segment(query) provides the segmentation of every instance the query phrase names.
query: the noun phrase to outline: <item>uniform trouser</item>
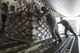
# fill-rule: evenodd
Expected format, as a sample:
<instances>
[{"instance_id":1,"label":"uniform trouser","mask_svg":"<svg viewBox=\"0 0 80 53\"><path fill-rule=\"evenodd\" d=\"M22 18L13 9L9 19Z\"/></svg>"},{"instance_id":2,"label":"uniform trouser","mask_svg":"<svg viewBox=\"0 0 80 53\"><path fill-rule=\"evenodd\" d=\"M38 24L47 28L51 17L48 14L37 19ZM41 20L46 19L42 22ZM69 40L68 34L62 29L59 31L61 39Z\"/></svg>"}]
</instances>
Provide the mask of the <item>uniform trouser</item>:
<instances>
[{"instance_id":1,"label":"uniform trouser","mask_svg":"<svg viewBox=\"0 0 80 53\"><path fill-rule=\"evenodd\" d=\"M65 35L68 36L67 33L68 29L72 34L73 32L73 34L76 38L76 34L72 28L73 27L68 27L70 28L65 28Z\"/></svg>"},{"instance_id":2,"label":"uniform trouser","mask_svg":"<svg viewBox=\"0 0 80 53\"><path fill-rule=\"evenodd\" d=\"M61 39L59 34L57 30L54 26L50 25L49 24L51 34L53 38L57 41L59 39Z\"/></svg>"},{"instance_id":3,"label":"uniform trouser","mask_svg":"<svg viewBox=\"0 0 80 53\"><path fill-rule=\"evenodd\" d=\"M59 34L58 29L56 29L55 32L57 36L57 38L61 40L61 38Z\"/></svg>"}]
</instances>

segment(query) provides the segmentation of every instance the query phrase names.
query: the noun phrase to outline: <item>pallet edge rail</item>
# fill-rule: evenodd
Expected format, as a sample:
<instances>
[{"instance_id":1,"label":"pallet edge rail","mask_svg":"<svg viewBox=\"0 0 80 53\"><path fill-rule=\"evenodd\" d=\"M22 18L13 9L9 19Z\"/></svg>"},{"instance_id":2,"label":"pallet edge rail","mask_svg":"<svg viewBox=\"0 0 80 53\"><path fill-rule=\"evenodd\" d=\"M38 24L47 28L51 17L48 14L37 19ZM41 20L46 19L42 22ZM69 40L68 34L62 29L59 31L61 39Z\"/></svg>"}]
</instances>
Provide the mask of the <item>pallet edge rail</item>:
<instances>
[{"instance_id":1,"label":"pallet edge rail","mask_svg":"<svg viewBox=\"0 0 80 53\"><path fill-rule=\"evenodd\" d=\"M72 47L74 43L75 38L74 37L70 37L59 47L60 48L56 50L55 53L66 53L64 52L70 53L72 49ZM71 45L72 45L72 46L71 47ZM70 47L69 48L69 46L70 46Z\"/></svg>"}]
</instances>

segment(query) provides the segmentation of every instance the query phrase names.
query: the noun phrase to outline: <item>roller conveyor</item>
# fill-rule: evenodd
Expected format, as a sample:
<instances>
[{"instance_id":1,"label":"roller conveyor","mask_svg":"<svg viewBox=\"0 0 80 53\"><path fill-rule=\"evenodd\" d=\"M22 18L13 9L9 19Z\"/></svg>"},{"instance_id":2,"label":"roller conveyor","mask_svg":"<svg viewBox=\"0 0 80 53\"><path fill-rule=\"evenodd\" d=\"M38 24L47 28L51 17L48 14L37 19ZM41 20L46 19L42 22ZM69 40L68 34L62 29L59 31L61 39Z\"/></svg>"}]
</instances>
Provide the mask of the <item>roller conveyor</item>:
<instances>
[{"instance_id":1,"label":"roller conveyor","mask_svg":"<svg viewBox=\"0 0 80 53\"><path fill-rule=\"evenodd\" d=\"M77 45L78 41L77 43L78 40L74 40L76 39L72 36L71 36L68 38L63 37L62 39L64 41L58 44L59 45L54 45L54 42L49 43L48 45L47 41L45 44L45 42L43 43L42 41L42 44L40 43L30 47L27 47L31 45L26 45L26 43L19 42L13 41L9 41L9 40L4 43L5 42L0 42L3 44L0 44L0 50L4 50L2 49L6 50L7 49L6 53L7 52L10 53L14 52L12 53L18 52L16 53L23 51L29 50L29 49L31 50L27 53L39 53L37 52L44 53L54 53L52 52L57 53L73 53L73 51L77 49L77 51L74 52L78 52L78 44ZM13 49L8 51L9 48L13 48ZM49 41L51 41L50 39ZM6 44L6 42L7 42L7 43ZM77 47L76 48L76 46L77 46ZM32 49L33 48L35 49Z\"/></svg>"},{"instance_id":2,"label":"roller conveyor","mask_svg":"<svg viewBox=\"0 0 80 53\"><path fill-rule=\"evenodd\" d=\"M56 53L79 53L78 48L78 40L74 40L76 39L72 36L68 38L64 41L63 42L60 46L60 43L58 47L58 45L56 46L54 46L54 45L42 53L54 53L52 52ZM75 50L76 50L77 51L75 51ZM74 52L73 52L73 51L74 51Z\"/></svg>"}]
</instances>

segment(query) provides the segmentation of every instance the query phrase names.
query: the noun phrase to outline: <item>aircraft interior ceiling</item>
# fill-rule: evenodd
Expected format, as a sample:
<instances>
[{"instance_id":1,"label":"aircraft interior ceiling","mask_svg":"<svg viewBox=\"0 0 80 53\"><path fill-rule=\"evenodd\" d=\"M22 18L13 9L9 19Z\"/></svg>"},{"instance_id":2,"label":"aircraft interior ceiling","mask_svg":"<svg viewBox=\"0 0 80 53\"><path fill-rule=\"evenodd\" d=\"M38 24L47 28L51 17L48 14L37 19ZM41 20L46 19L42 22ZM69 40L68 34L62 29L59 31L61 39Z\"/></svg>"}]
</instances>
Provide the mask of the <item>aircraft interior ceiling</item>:
<instances>
[{"instance_id":1,"label":"aircraft interior ceiling","mask_svg":"<svg viewBox=\"0 0 80 53\"><path fill-rule=\"evenodd\" d=\"M41 0L45 3L48 4L48 5L59 13L63 15L64 16L79 16L80 14L80 0Z\"/></svg>"}]
</instances>

